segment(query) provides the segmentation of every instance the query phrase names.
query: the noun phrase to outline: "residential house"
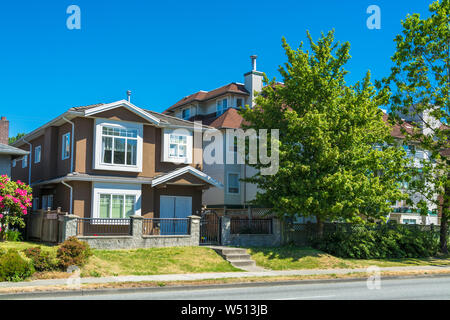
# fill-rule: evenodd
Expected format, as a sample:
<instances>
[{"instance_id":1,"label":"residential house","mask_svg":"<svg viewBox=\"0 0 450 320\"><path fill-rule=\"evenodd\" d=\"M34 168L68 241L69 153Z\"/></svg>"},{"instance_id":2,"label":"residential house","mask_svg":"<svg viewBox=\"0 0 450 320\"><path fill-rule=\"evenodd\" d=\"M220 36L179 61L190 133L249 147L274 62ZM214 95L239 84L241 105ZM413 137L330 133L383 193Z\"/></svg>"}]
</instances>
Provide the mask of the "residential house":
<instances>
[{"instance_id":1,"label":"residential house","mask_svg":"<svg viewBox=\"0 0 450 320\"><path fill-rule=\"evenodd\" d=\"M191 121L199 121L222 132L224 138L223 149L223 156L231 152L236 154L237 149L235 141L227 141L226 129L240 129L243 119L236 110L246 105L254 106L255 94L261 91L263 86L263 73L256 70L256 56L251 56L252 70L244 74L244 83L233 82L211 91L199 91L180 100L163 112L164 114ZM237 164L236 155L234 163L214 164L204 163L204 172L225 185L224 189L210 188L204 192L204 201L208 208L244 208L250 200L254 200L257 190L257 186L241 180L255 174L255 169L243 164ZM210 143L205 141L204 147Z\"/></svg>"},{"instance_id":2,"label":"residential house","mask_svg":"<svg viewBox=\"0 0 450 320\"><path fill-rule=\"evenodd\" d=\"M0 122L0 175L4 175L11 176L11 167L14 167L28 155L28 152L8 145L9 137L9 122L5 117L1 117Z\"/></svg>"},{"instance_id":3,"label":"residential house","mask_svg":"<svg viewBox=\"0 0 450 320\"><path fill-rule=\"evenodd\" d=\"M202 145L195 145L193 137L194 130L193 123L138 107L125 100L115 102L71 108L59 116L14 142L13 146L30 152L29 160L12 168L12 178L29 182L33 189L33 210L61 207L62 211L84 218L126 218L132 215L139 215L148 218L183 218L193 214L198 214L202 207L202 196L204 191L213 186L222 186L202 171Z\"/></svg>"}]
</instances>

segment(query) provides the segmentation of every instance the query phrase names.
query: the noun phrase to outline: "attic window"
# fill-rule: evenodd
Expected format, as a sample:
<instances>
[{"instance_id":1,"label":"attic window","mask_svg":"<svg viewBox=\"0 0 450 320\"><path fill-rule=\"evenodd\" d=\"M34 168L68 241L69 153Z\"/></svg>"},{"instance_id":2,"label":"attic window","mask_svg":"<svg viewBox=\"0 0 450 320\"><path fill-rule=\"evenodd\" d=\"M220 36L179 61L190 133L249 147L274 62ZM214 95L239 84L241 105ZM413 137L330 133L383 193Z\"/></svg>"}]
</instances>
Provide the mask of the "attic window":
<instances>
[{"instance_id":1,"label":"attic window","mask_svg":"<svg viewBox=\"0 0 450 320\"><path fill-rule=\"evenodd\" d=\"M216 115L220 115L227 110L228 106L228 100L226 99L221 99L217 101L216 111Z\"/></svg>"},{"instance_id":2,"label":"attic window","mask_svg":"<svg viewBox=\"0 0 450 320\"><path fill-rule=\"evenodd\" d=\"M182 112L182 117L185 121L186 120L190 118L190 108L185 108L187 109L183 109Z\"/></svg>"}]
</instances>

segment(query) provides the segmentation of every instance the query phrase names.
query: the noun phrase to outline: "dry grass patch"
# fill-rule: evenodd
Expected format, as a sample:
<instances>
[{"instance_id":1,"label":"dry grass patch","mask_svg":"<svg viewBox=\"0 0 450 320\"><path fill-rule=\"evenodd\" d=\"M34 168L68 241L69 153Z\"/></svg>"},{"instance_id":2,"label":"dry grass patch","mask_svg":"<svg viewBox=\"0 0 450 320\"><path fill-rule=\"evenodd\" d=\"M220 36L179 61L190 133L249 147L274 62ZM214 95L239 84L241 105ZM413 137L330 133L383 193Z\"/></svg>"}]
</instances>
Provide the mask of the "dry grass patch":
<instances>
[{"instance_id":1,"label":"dry grass patch","mask_svg":"<svg viewBox=\"0 0 450 320\"><path fill-rule=\"evenodd\" d=\"M205 272L225 272L242 271L239 269L235 268L211 249L203 247L173 247L169 248L153 248L129 250L93 250L93 254L86 266L82 267L82 276L107 276L130 275L145 275L168 274L194 273Z\"/></svg>"}]
</instances>

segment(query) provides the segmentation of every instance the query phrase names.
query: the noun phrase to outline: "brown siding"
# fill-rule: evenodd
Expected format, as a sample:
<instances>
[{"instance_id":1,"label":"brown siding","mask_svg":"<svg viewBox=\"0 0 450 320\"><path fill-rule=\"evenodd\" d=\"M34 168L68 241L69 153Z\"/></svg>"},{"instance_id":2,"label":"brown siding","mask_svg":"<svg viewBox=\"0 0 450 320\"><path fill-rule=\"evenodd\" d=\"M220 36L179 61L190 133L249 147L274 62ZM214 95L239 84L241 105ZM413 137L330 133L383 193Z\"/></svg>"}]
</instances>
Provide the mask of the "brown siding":
<instances>
[{"instance_id":1,"label":"brown siding","mask_svg":"<svg viewBox=\"0 0 450 320\"><path fill-rule=\"evenodd\" d=\"M186 164L177 165L172 163L161 161L161 139L162 129L148 125L144 125L143 136L143 165L142 172L139 173L103 170L93 170L93 157L94 129L95 119L91 118L77 118L72 121L76 124L75 133L75 163L74 167L76 172L103 175L111 175L129 177L153 177L159 174L171 171L186 166ZM191 165L200 170L202 169L201 161L202 155L202 149L198 148L193 151L193 156L196 161L201 163ZM119 120L129 121L131 119L121 116ZM107 119L117 120L117 117L111 117ZM107 116L106 112L98 115Z\"/></svg>"},{"instance_id":2,"label":"brown siding","mask_svg":"<svg viewBox=\"0 0 450 320\"><path fill-rule=\"evenodd\" d=\"M91 210L92 185L91 182L74 182L70 184L73 186L73 214L82 217L88 218L92 217Z\"/></svg>"}]
</instances>

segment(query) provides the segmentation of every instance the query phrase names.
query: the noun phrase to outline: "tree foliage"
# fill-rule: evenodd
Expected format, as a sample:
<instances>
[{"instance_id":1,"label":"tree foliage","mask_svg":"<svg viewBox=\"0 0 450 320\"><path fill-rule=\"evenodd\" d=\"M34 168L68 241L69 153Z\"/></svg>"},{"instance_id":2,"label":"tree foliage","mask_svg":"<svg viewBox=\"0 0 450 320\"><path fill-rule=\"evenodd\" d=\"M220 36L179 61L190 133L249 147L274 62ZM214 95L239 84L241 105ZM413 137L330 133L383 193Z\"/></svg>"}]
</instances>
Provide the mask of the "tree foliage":
<instances>
[{"instance_id":1,"label":"tree foliage","mask_svg":"<svg viewBox=\"0 0 450 320\"><path fill-rule=\"evenodd\" d=\"M420 201L416 205L422 213L428 212L431 206L441 207L441 250L447 253L447 225L449 217L450 195L450 142L449 138L450 130L449 123L450 93L450 0L434 1L429 7L430 14L429 18L421 18L419 14L408 15L402 23L403 29L402 33L395 38L396 51L392 58L394 65L391 69L391 75L384 80L385 87L394 91L390 101L392 111L390 115L392 122L402 124L406 118L414 125L414 129L410 131L402 130L406 137L405 143L413 141L419 145L421 149L428 150L430 154L429 158L422 161L420 172L416 172L417 179L411 185L411 189L415 192L419 192L427 201Z\"/></svg>"},{"instance_id":2,"label":"tree foliage","mask_svg":"<svg viewBox=\"0 0 450 320\"><path fill-rule=\"evenodd\" d=\"M315 43L307 32L311 51L305 51L302 42L297 50L292 49L283 37L282 42L288 61L278 69L283 78L283 84L265 79L266 84L256 101L256 107L243 109L242 114L248 124L245 128L263 129L279 129L279 148L280 152L279 171L273 176L264 176L259 173L246 181L258 184L261 191L257 194L255 202L271 207L280 215L316 217L320 231L322 222L328 220L343 220L349 222L365 221L369 219L385 219L395 201L406 197L399 189L399 183L404 178L406 161L403 150L391 145L390 130L382 118L382 112L378 107L388 102L387 90L376 91L370 80L369 71L362 81L352 85L346 85L344 65L350 60L349 43L340 44L334 41L334 31L330 31ZM251 165L260 170L262 165Z\"/></svg>"}]
</instances>

